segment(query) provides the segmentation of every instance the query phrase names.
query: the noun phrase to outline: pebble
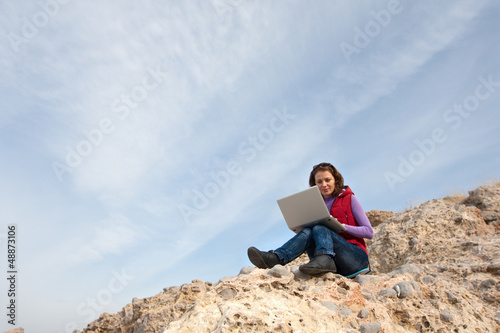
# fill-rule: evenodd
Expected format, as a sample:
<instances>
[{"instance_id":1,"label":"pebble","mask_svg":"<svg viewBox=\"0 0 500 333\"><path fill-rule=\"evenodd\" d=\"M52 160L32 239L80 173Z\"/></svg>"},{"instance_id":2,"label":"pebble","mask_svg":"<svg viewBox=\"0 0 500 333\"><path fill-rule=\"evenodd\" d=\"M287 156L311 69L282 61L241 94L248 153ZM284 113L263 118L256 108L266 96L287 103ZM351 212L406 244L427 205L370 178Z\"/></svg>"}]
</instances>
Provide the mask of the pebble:
<instances>
[{"instance_id":1,"label":"pebble","mask_svg":"<svg viewBox=\"0 0 500 333\"><path fill-rule=\"evenodd\" d=\"M488 289L492 287L496 284L496 280L492 278L485 280L481 282L480 287L482 289Z\"/></svg>"},{"instance_id":2,"label":"pebble","mask_svg":"<svg viewBox=\"0 0 500 333\"><path fill-rule=\"evenodd\" d=\"M397 291L393 288L391 288L381 291L379 295L384 297L391 298L397 298L398 296L398 295Z\"/></svg>"},{"instance_id":3,"label":"pebble","mask_svg":"<svg viewBox=\"0 0 500 333\"><path fill-rule=\"evenodd\" d=\"M228 282L233 280L237 277L233 276L227 276L223 277L218 281L223 282Z\"/></svg>"},{"instance_id":4,"label":"pebble","mask_svg":"<svg viewBox=\"0 0 500 333\"><path fill-rule=\"evenodd\" d=\"M449 322L449 323L453 322L453 316L451 312L447 310L445 310L440 313L440 319L445 322Z\"/></svg>"},{"instance_id":5,"label":"pebble","mask_svg":"<svg viewBox=\"0 0 500 333\"><path fill-rule=\"evenodd\" d=\"M445 291L446 296L447 294L448 301L452 304L456 304L460 301L459 300L455 295L448 291Z\"/></svg>"},{"instance_id":6,"label":"pebble","mask_svg":"<svg viewBox=\"0 0 500 333\"><path fill-rule=\"evenodd\" d=\"M369 310L365 309L363 309L359 311L358 316L358 317L363 318L368 318L370 314Z\"/></svg>"},{"instance_id":7,"label":"pebble","mask_svg":"<svg viewBox=\"0 0 500 333\"><path fill-rule=\"evenodd\" d=\"M362 333L377 333L381 331L382 329L381 324L377 322L372 322L370 323L362 324L360 327L359 331Z\"/></svg>"},{"instance_id":8,"label":"pebble","mask_svg":"<svg viewBox=\"0 0 500 333\"><path fill-rule=\"evenodd\" d=\"M436 278L430 275L426 275L428 276L424 276L422 279L425 284L430 284L434 283L436 279L434 279Z\"/></svg>"},{"instance_id":9,"label":"pebble","mask_svg":"<svg viewBox=\"0 0 500 333\"><path fill-rule=\"evenodd\" d=\"M246 266L244 267L240 270L239 274L244 274L244 275L252 273L256 268L257 267L250 266Z\"/></svg>"},{"instance_id":10,"label":"pebble","mask_svg":"<svg viewBox=\"0 0 500 333\"><path fill-rule=\"evenodd\" d=\"M380 279L378 276L362 275L357 275L354 280L362 286L368 285L368 284L376 282Z\"/></svg>"},{"instance_id":11,"label":"pebble","mask_svg":"<svg viewBox=\"0 0 500 333\"><path fill-rule=\"evenodd\" d=\"M332 311L337 315L338 313L338 308L336 304L330 301L322 301L321 304L327 308Z\"/></svg>"},{"instance_id":12,"label":"pebble","mask_svg":"<svg viewBox=\"0 0 500 333\"><path fill-rule=\"evenodd\" d=\"M285 277L291 274L292 274L288 269L281 265L276 265L267 272L267 274L278 278Z\"/></svg>"},{"instance_id":13,"label":"pebble","mask_svg":"<svg viewBox=\"0 0 500 333\"><path fill-rule=\"evenodd\" d=\"M412 276L413 278L417 278L421 273L421 268L413 264L405 264L403 265L398 267L389 274L394 277L399 275L408 274Z\"/></svg>"},{"instance_id":14,"label":"pebble","mask_svg":"<svg viewBox=\"0 0 500 333\"><path fill-rule=\"evenodd\" d=\"M302 281L309 280L312 278L311 276L301 272L299 269L299 266L293 266L291 269L291 271L294 275L294 279L297 281Z\"/></svg>"},{"instance_id":15,"label":"pebble","mask_svg":"<svg viewBox=\"0 0 500 333\"><path fill-rule=\"evenodd\" d=\"M344 305L340 305L340 307L339 314L344 317L348 317L351 316L352 312L350 308Z\"/></svg>"},{"instance_id":16,"label":"pebble","mask_svg":"<svg viewBox=\"0 0 500 333\"><path fill-rule=\"evenodd\" d=\"M398 283L394 288L398 291L399 289L398 296L400 298L410 298L414 296L414 291L419 294L419 290L418 285L419 284L414 281L405 281Z\"/></svg>"}]
</instances>

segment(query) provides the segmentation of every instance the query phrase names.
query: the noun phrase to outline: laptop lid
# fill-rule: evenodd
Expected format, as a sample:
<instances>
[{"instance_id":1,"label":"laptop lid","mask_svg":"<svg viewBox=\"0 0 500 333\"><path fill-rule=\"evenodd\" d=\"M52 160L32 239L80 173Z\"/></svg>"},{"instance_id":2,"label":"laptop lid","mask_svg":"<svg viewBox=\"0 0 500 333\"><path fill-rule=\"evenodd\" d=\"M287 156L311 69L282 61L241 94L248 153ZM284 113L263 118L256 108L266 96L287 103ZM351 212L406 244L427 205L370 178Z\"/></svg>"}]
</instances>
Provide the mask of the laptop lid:
<instances>
[{"instance_id":1,"label":"laptop lid","mask_svg":"<svg viewBox=\"0 0 500 333\"><path fill-rule=\"evenodd\" d=\"M277 202L289 228L296 233L300 232L303 228L311 227L319 223L327 226L336 232L345 231L345 226L332 217L317 186L314 186L307 189L283 198L277 200Z\"/></svg>"}]
</instances>

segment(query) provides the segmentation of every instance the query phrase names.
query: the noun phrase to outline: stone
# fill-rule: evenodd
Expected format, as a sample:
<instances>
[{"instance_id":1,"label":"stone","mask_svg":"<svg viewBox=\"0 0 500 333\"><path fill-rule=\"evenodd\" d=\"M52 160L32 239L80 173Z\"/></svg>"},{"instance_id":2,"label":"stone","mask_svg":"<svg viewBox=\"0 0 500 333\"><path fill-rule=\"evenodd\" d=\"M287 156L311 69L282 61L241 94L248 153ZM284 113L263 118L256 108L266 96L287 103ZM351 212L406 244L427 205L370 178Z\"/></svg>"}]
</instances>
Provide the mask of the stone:
<instances>
[{"instance_id":1,"label":"stone","mask_svg":"<svg viewBox=\"0 0 500 333\"><path fill-rule=\"evenodd\" d=\"M289 275L292 274L288 269L281 265L277 265L267 271L267 274L276 277L284 277Z\"/></svg>"},{"instance_id":2,"label":"stone","mask_svg":"<svg viewBox=\"0 0 500 333\"><path fill-rule=\"evenodd\" d=\"M372 322L370 323L362 324L360 327L359 332L364 333L377 333L381 331L382 329L382 327L380 323L376 322Z\"/></svg>"},{"instance_id":3,"label":"stone","mask_svg":"<svg viewBox=\"0 0 500 333\"><path fill-rule=\"evenodd\" d=\"M414 281L403 281L394 286L393 289L397 291L397 296L400 298L409 298L413 297L415 293L418 294L420 293L418 285L419 284Z\"/></svg>"},{"instance_id":4,"label":"stone","mask_svg":"<svg viewBox=\"0 0 500 333\"><path fill-rule=\"evenodd\" d=\"M237 296L238 291L235 289L231 287L227 287L229 288L222 289L219 293L219 295L222 299L226 300L230 300Z\"/></svg>"},{"instance_id":5,"label":"stone","mask_svg":"<svg viewBox=\"0 0 500 333\"><path fill-rule=\"evenodd\" d=\"M427 284L431 284L435 282L436 278L435 277L430 275L427 275L422 278L422 281Z\"/></svg>"},{"instance_id":6,"label":"stone","mask_svg":"<svg viewBox=\"0 0 500 333\"><path fill-rule=\"evenodd\" d=\"M421 268L413 264L406 264L396 268L391 274L392 276L396 276L404 274L412 275L411 276L416 279L421 273Z\"/></svg>"},{"instance_id":7,"label":"stone","mask_svg":"<svg viewBox=\"0 0 500 333\"><path fill-rule=\"evenodd\" d=\"M489 289L493 287L497 284L497 282L494 278L490 278L481 282L480 287L482 289Z\"/></svg>"},{"instance_id":8,"label":"stone","mask_svg":"<svg viewBox=\"0 0 500 333\"><path fill-rule=\"evenodd\" d=\"M353 280L357 282L362 286L368 285L372 283L376 283L379 279L379 277L370 275L357 275Z\"/></svg>"},{"instance_id":9,"label":"stone","mask_svg":"<svg viewBox=\"0 0 500 333\"><path fill-rule=\"evenodd\" d=\"M492 211L483 211L482 214L482 216L486 223L491 225L492 224L498 225L498 224L500 220L500 213Z\"/></svg>"},{"instance_id":10,"label":"stone","mask_svg":"<svg viewBox=\"0 0 500 333\"><path fill-rule=\"evenodd\" d=\"M497 275L500 275L500 263L493 263L487 266L487 272Z\"/></svg>"},{"instance_id":11,"label":"stone","mask_svg":"<svg viewBox=\"0 0 500 333\"><path fill-rule=\"evenodd\" d=\"M440 314L440 318L443 322L452 323L454 320L453 314L449 311L447 310L443 310Z\"/></svg>"},{"instance_id":12,"label":"stone","mask_svg":"<svg viewBox=\"0 0 500 333\"><path fill-rule=\"evenodd\" d=\"M500 212L500 203L497 199L499 195L500 189L497 181L497 184L492 184L480 187L474 190L470 191L468 197L462 201L463 204L476 206L478 208L483 211L489 211Z\"/></svg>"},{"instance_id":13,"label":"stone","mask_svg":"<svg viewBox=\"0 0 500 333\"><path fill-rule=\"evenodd\" d=\"M361 291L361 294L363 298L370 301L374 299L374 295L373 291L365 288L364 287Z\"/></svg>"},{"instance_id":14,"label":"stone","mask_svg":"<svg viewBox=\"0 0 500 333\"><path fill-rule=\"evenodd\" d=\"M323 273L322 277L324 280L328 280L332 281L336 279L339 275L332 272L328 272L324 274Z\"/></svg>"},{"instance_id":15,"label":"stone","mask_svg":"<svg viewBox=\"0 0 500 333\"><path fill-rule=\"evenodd\" d=\"M369 317L370 313L368 309L363 309L359 311L358 316L360 318L361 318L365 319Z\"/></svg>"},{"instance_id":16,"label":"stone","mask_svg":"<svg viewBox=\"0 0 500 333\"><path fill-rule=\"evenodd\" d=\"M337 292L342 293L340 294L347 295L348 293L349 292L345 289L341 287L338 287L337 290Z\"/></svg>"},{"instance_id":17,"label":"stone","mask_svg":"<svg viewBox=\"0 0 500 333\"><path fill-rule=\"evenodd\" d=\"M252 266L245 266L241 269L239 274L244 275L252 273L255 269L257 269L256 267Z\"/></svg>"},{"instance_id":18,"label":"stone","mask_svg":"<svg viewBox=\"0 0 500 333\"><path fill-rule=\"evenodd\" d=\"M222 282L231 281L235 279L237 277L233 276L227 276L223 277L218 281Z\"/></svg>"},{"instance_id":19,"label":"stone","mask_svg":"<svg viewBox=\"0 0 500 333\"><path fill-rule=\"evenodd\" d=\"M338 306L334 303L330 301L322 301L321 304L336 314L338 314Z\"/></svg>"},{"instance_id":20,"label":"stone","mask_svg":"<svg viewBox=\"0 0 500 333\"><path fill-rule=\"evenodd\" d=\"M452 304L456 304L459 303L459 299L452 293L448 291L445 291L445 293L449 302Z\"/></svg>"},{"instance_id":21,"label":"stone","mask_svg":"<svg viewBox=\"0 0 500 333\"><path fill-rule=\"evenodd\" d=\"M295 280L298 281L303 281L310 280L312 277L310 275L303 273L299 270L299 266L293 266L291 269L291 271L294 275Z\"/></svg>"},{"instance_id":22,"label":"stone","mask_svg":"<svg viewBox=\"0 0 500 333\"><path fill-rule=\"evenodd\" d=\"M384 297L391 298L396 298L398 297L398 293L396 289L394 288L391 288L381 291L379 295Z\"/></svg>"},{"instance_id":23,"label":"stone","mask_svg":"<svg viewBox=\"0 0 500 333\"><path fill-rule=\"evenodd\" d=\"M352 312L349 307L345 306L346 305L341 305L339 311L339 315L340 315L344 317L348 317L352 315Z\"/></svg>"},{"instance_id":24,"label":"stone","mask_svg":"<svg viewBox=\"0 0 500 333\"><path fill-rule=\"evenodd\" d=\"M375 210L374 208L372 211L366 212L367 216L371 223L372 227L375 227L379 225L391 217L395 215L395 213L391 211Z\"/></svg>"}]
</instances>

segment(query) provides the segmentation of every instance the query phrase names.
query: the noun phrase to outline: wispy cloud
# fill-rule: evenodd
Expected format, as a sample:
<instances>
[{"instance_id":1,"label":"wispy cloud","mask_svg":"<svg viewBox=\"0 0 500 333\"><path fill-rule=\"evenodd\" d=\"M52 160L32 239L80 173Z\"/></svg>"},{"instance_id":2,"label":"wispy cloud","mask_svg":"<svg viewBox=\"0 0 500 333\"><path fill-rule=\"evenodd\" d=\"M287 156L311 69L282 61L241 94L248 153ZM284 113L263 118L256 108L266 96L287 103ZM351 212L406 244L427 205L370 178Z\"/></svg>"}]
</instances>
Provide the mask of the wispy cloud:
<instances>
[{"instance_id":1,"label":"wispy cloud","mask_svg":"<svg viewBox=\"0 0 500 333\"><path fill-rule=\"evenodd\" d=\"M95 227L91 240L77 249L75 254L70 254L67 259L70 264L78 264L87 261L99 261L103 259L108 255L116 255L128 250L131 246L136 245L141 237L136 227L132 227L130 222L126 216L117 216L102 222L102 226Z\"/></svg>"},{"instance_id":2,"label":"wispy cloud","mask_svg":"<svg viewBox=\"0 0 500 333\"><path fill-rule=\"evenodd\" d=\"M413 75L418 74L419 70L439 52L461 37L471 22L481 11L483 5L470 1L463 1L450 7L436 4L430 7L419 4L410 7L407 3L402 3L399 16L393 17L387 28L374 37L374 42L361 51L369 56L356 58L350 64L342 64L333 69L331 78L330 89L327 94L331 100L334 108L340 116L348 117L366 109L380 98L389 95L402 83ZM414 15L409 12L421 11L424 16ZM403 24L402 20L410 21L411 25ZM391 52L383 52L389 47Z\"/></svg>"}]
</instances>

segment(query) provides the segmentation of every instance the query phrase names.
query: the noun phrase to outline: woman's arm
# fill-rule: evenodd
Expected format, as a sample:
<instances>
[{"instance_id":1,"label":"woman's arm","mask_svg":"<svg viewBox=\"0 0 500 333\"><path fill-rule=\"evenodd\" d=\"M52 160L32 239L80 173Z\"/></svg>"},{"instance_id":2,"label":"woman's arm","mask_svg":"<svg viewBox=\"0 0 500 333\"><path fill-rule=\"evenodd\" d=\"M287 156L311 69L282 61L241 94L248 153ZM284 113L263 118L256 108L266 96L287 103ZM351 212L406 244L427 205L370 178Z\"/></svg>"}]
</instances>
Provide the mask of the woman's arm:
<instances>
[{"instance_id":1,"label":"woman's arm","mask_svg":"<svg viewBox=\"0 0 500 333\"><path fill-rule=\"evenodd\" d=\"M358 199L353 195L351 197L351 208L353 215L355 219L359 226L346 225L346 232L354 236L362 238L372 239L374 233L370 222Z\"/></svg>"}]
</instances>

